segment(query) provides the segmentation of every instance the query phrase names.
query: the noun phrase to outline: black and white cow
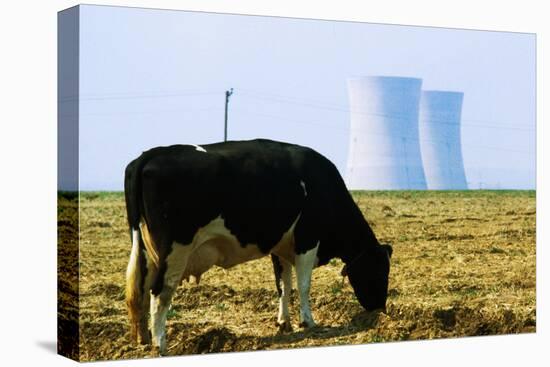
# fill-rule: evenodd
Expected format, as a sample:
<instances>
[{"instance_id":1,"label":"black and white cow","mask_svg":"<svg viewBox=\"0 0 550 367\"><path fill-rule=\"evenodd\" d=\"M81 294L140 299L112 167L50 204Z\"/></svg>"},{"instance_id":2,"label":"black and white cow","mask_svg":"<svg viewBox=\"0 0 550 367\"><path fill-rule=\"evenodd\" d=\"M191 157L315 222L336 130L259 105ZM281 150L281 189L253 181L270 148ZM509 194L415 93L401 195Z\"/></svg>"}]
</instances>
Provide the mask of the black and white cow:
<instances>
[{"instance_id":1,"label":"black and white cow","mask_svg":"<svg viewBox=\"0 0 550 367\"><path fill-rule=\"evenodd\" d=\"M391 252L391 246L380 244L352 198L335 166L327 159L312 149L296 145L266 140L253 140L210 144L201 146L179 145L151 149L130 163L125 170L125 196L132 241L132 249L127 271L126 299L132 328L132 337L142 343L149 343L151 335L153 345L162 355L166 349L165 325L167 313L173 293L182 280L191 276L198 278L214 265L226 268L272 254L280 299L278 322L281 328L290 330L289 303L292 266L296 269L300 309L300 325L307 327L315 326L308 303L312 268L326 263L333 258L341 258L346 265L345 270L358 300L366 310L385 308ZM149 309L151 317L151 334L148 328Z\"/></svg>"}]
</instances>

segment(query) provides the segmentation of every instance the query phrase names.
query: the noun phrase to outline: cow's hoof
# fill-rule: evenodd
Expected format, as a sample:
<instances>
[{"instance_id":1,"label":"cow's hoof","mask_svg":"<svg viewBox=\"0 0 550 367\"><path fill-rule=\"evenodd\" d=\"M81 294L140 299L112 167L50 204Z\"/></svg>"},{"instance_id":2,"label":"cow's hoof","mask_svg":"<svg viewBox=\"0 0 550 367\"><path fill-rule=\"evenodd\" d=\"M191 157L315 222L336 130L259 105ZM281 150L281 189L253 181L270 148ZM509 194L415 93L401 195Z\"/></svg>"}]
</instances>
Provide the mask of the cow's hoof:
<instances>
[{"instance_id":1,"label":"cow's hoof","mask_svg":"<svg viewBox=\"0 0 550 367\"><path fill-rule=\"evenodd\" d=\"M151 343L151 339L150 332L148 331L145 333L141 333L138 337L138 343L142 345L148 345Z\"/></svg>"},{"instance_id":2,"label":"cow's hoof","mask_svg":"<svg viewBox=\"0 0 550 367\"><path fill-rule=\"evenodd\" d=\"M298 325L302 328L307 329L313 328L317 325L312 321L303 321Z\"/></svg>"},{"instance_id":3,"label":"cow's hoof","mask_svg":"<svg viewBox=\"0 0 550 367\"><path fill-rule=\"evenodd\" d=\"M283 322L277 322L277 325L280 333L285 333L292 332L292 327L290 321L287 321Z\"/></svg>"},{"instance_id":4,"label":"cow's hoof","mask_svg":"<svg viewBox=\"0 0 550 367\"><path fill-rule=\"evenodd\" d=\"M165 350L162 349L158 346L153 346L151 349L151 356L154 357L161 357L165 355Z\"/></svg>"}]
</instances>

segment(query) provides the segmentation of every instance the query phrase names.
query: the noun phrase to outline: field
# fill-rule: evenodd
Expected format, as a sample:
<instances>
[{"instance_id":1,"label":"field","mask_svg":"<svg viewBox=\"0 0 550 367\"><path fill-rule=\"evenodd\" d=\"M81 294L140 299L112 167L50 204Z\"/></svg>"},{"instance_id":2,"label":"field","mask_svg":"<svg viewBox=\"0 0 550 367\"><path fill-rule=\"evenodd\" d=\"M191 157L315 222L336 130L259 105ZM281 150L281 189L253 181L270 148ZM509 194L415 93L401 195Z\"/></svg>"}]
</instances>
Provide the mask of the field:
<instances>
[{"instance_id":1,"label":"field","mask_svg":"<svg viewBox=\"0 0 550 367\"><path fill-rule=\"evenodd\" d=\"M342 264L338 259L314 271L311 295L312 313L319 327L305 331L298 327L298 300L294 293L291 308L294 332L280 333L275 325L278 303L271 263L268 257L225 270L216 267L204 274L199 285L184 283L176 293L167 321L168 355L288 348L501 334L535 332L536 325L535 234L535 191L426 192L353 192L354 197L381 242L391 243L394 249L391 268L387 314L366 313L355 299L350 284L340 276ZM131 246L126 220L123 193L81 193L80 226L80 285L70 284L76 269L70 270L70 259L76 260L74 242L62 236L74 236L75 215L75 199L61 197L59 201L60 271L60 302L70 310L59 317L75 319L75 305L70 302L71 295L79 294L79 356L83 361L149 357L150 347L131 345L124 298L124 277ZM77 329L67 326L64 331L77 337Z\"/></svg>"}]
</instances>

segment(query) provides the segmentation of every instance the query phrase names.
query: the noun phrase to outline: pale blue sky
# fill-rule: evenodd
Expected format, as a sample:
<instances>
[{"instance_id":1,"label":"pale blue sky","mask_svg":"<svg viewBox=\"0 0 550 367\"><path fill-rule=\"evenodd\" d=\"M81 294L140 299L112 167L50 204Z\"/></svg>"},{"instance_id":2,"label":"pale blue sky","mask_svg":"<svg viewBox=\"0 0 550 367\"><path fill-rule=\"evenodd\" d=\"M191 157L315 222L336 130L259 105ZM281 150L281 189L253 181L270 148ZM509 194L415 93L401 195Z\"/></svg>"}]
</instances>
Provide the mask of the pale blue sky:
<instances>
[{"instance_id":1,"label":"pale blue sky","mask_svg":"<svg viewBox=\"0 0 550 367\"><path fill-rule=\"evenodd\" d=\"M181 143L203 144L223 140L224 90L234 87L229 110L229 138L235 140L263 137L311 146L327 156L344 172L347 158L350 122L346 77L363 75L389 75L419 77L423 79L423 89L455 90L464 92L462 139L466 175L470 188L535 188L535 35L477 31L279 18L94 6L80 6L80 189L85 190L122 190L124 165L145 150L154 146Z\"/></svg>"}]
</instances>

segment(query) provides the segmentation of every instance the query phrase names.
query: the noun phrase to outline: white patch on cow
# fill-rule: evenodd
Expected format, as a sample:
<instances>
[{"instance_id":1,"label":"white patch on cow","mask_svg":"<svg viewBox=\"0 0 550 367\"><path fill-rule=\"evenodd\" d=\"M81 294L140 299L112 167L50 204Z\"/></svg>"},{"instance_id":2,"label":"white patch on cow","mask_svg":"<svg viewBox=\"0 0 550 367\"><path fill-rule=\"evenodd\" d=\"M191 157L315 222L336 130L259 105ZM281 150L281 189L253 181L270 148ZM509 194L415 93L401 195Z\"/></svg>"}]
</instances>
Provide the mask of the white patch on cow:
<instances>
[{"instance_id":1,"label":"white patch on cow","mask_svg":"<svg viewBox=\"0 0 550 367\"><path fill-rule=\"evenodd\" d=\"M127 283L130 278L139 279L141 277L138 265L139 261L139 231L135 229L132 229L132 247L129 261L126 273ZM139 282L137 282L135 286L139 286Z\"/></svg>"},{"instance_id":2,"label":"white patch on cow","mask_svg":"<svg viewBox=\"0 0 550 367\"><path fill-rule=\"evenodd\" d=\"M198 277L215 265L226 269L248 261L260 258L267 254L261 252L257 244L247 244L244 247L225 225L224 219L219 216L203 227L198 230L194 237L192 245L193 249L188 265L182 278L186 279L191 276ZM298 216L291 226L288 231L283 234L280 240L271 251L282 257L291 263L294 262L293 252L294 240L293 231L299 216Z\"/></svg>"},{"instance_id":3,"label":"white patch on cow","mask_svg":"<svg viewBox=\"0 0 550 367\"><path fill-rule=\"evenodd\" d=\"M304 254L296 255L295 264L297 276L297 284L300 302L300 325L307 327L313 327L315 324L311 312L309 302L309 295L312 271L318 261L317 254L319 243L315 247Z\"/></svg>"},{"instance_id":4,"label":"white patch on cow","mask_svg":"<svg viewBox=\"0 0 550 367\"><path fill-rule=\"evenodd\" d=\"M200 228L195 235L191 244L183 245L175 242L172 246L172 250L166 259L166 271L164 277L164 287L158 296L151 295L150 302L152 343L157 347L162 355L166 350L166 336L165 332L166 318L173 293L182 280L194 277L199 279L202 274L215 265L226 269L245 262L266 256L256 244L248 244L244 247L225 225L224 219L219 216L205 226ZM287 255L293 253L294 243L294 237L293 233L296 223L300 216L298 216L287 232L283 234L280 241L273 249L293 261L295 257ZM286 319L285 312L288 316L288 299L291 287L291 275L283 275L284 280L286 276L284 288L288 294L284 301L287 309L282 311L282 318ZM313 249L304 255L305 262L310 268L314 262L310 258ZM311 277L311 268L309 277ZM291 270L287 273L291 274Z\"/></svg>"},{"instance_id":5,"label":"white patch on cow","mask_svg":"<svg viewBox=\"0 0 550 367\"><path fill-rule=\"evenodd\" d=\"M307 192L305 183L303 182L305 181L300 181L300 185L301 185L304 191L304 196L307 196Z\"/></svg>"},{"instance_id":6,"label":"white patch on cow","mask_svg":"<svg viewBox=\"0 0 550 367\"><path fill-rule=\"evenodd\" d=\"M153 346L158 347L160 354L166 353L166 336L165 329L167 314L173 294L181 280L189 259L193 247L190 245L182 245L175 242L172 245L172 249L166 259L166 270L164 276L164 285L162 290L158 296L151 295L150 303L151 321L151 330Z\"/></svg>"},{"instance_id":7,"label":"white patch on cow","mask_svg":"<svg viewBox=\"0 0 550 367\"><path fill-rule=\"evenodd\" d=\"M196 149L196 151L205 152L207 152L204 148L198 145L193 144L193 145Z\"/></svg>"},{"instance_id":8,"label":"white patch on cow","mask_svg":"<svg viewBox=\"0 0 550 367\"><path fill-rule=\"evenodd\" d=\"M256 244L248 244L243 247L236 237L230 231L225 225L224 219L219 216L197 231L194 237L192 245L194 249L184 276L199 276L215 265L219 266L226 269L245 262L265 256Z\"/></svg>"},{"instance_id":9,"label":"white patch on cow","mask_svg":"<svg viewBox=\"0 0 550 367\"><path fill-rule=\"evenodd\" d=\"M278 324L283 331L290 331L291 327L289 309L289 303L292 286L292 265L285 260L279 257L279 260L282 267L281 278L281 295L279 301Z\"/></svg>"}]
</instances>

